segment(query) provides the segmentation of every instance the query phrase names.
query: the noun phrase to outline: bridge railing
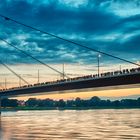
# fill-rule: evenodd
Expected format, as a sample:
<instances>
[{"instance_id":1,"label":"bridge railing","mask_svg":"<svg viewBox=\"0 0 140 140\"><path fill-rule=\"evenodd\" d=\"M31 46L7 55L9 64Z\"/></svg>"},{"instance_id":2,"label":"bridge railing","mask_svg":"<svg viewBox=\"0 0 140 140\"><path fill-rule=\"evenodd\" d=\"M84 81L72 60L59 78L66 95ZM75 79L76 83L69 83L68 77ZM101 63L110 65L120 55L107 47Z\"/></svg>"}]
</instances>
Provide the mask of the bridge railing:
<instances>
[{"instance_id":1,"label":"bridge railing","mask_svg":"<svg viewBox=\"0 0 140 140\"><path fill-rule=\"evenodd\" d=\"M119 71L108 72L102 73L98 75L98 74L91 75L87 75L79 77L70 78L68 79L64 79L53 81L46 82L42 83L38 83L31 85L26 85L18 87L16 87L5 89L1 89L0 91L6 91L20 89L28 88L33 87L41 86L46 85L50 85L62 83L68 82L79 81L89 79L97 79L107 77L111 77L115 76L126 75L130 74L139 73L140 71L140 67L136 68L128 69L124 69L120 71L118 70Z\"/></svg>"}]
</instances>

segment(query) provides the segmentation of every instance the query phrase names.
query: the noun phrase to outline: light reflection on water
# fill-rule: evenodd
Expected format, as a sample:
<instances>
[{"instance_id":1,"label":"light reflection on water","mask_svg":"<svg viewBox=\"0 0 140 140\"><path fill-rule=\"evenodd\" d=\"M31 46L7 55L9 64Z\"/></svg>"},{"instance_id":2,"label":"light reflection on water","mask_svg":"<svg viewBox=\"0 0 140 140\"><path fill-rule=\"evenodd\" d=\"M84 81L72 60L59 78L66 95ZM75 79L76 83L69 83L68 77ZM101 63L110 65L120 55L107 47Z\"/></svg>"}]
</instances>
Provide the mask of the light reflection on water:
<instances>
[{"instance_id":1,"label":"light reflection on water","mask_svg":"<svg viewBox=\"0 0 140 140\"><path fill-rule=\"evenodd\" d=\"M2 114L0 128L0 140L61 140L114 140L125 139L140 140L140 109L121 110L115 110L112 109L108 110L96 110L74 111L29 111L7 112L3 112Z\"/></svg>"}]
</instances>

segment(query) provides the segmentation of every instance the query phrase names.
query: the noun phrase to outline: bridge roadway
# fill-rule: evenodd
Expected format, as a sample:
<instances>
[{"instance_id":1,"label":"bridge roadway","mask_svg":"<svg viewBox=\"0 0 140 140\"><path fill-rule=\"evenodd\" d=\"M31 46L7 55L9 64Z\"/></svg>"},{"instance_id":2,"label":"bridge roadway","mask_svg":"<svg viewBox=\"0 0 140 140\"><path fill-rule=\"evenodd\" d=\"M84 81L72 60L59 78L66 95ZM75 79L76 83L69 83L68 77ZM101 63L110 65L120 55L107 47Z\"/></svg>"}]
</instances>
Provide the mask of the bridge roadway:
<instances>
[{"instance_id":1,"label":"bridge roadway","mask_svg":"<svg viewBox=\"0 0 140 140\"><path fill-rule=\"evenodd\" d=\"M42 85L28 87L22 88L18 88L6 90L0 91L0 97L8 97L17 96L30 95L41 94L60 93L76 91L100 90L122 88L140 87L140 72L135 72L137 73L132 73L117 75L100 77L98 78L90 78L77 80L61 82L57 83L46 84Z\"/></svg>"}]
</instances>

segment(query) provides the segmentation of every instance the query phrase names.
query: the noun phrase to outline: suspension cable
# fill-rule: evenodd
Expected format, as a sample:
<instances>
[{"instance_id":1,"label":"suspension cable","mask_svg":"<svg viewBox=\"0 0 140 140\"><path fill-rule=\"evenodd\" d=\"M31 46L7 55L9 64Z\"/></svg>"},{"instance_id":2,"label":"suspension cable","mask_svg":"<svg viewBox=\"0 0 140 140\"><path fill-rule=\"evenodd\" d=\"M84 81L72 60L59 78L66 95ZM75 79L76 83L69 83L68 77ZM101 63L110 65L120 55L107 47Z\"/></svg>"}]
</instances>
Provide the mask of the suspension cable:
<instances>
[{"instance_id":1,"label":"suspension cable","mask_svg":"<svg viewBox=\"0 0 140 140\"><path fill-rule=\"evenodd\" d=\"M19 78L28 85L30 84L27 82L27 81L14 71L7 65L0 60L0 63L10 71L17 77Z\"/></svg>"},{"instance_id":2,"label":"suspension cable","mask_svg":"<svg viewBox=\"0 0 140 140\"><path fill-rule=\"evenodd\" d=\"M47 32L31 26L18 21L8 17L1 14L0 13L0 17L4 18L5 20L9 20L18 24L24 26L33 30L39 31L40 32L44 34L47 34L48 35L64 41L68 42L77 46L79 46L83 48L85 48L92 51L105 55L119 60L132 64L138 66L140 66L140 64L138 64L136 63L125 59L111 54L101 51L97 50L81 44L70 40L64 38L51 33Z\"/></svg>"},{"instance_id":3,"label":"suspension cable","mask_svg":"<svg viewBox=\"0 0 140 140\"><path fill-rule=\"evenodd\" d=\"M21 49L20 49L11 43L7 41L4 39L3 40L0 36L0 40L4 42L10 46L14 48L22 53L27 56L28 56L41 64L47 67L60 74L61 75L63 75L68 78L70 77L68 76L64 73L64 74L56 69L45 63L36 58L30 54L26 52Z\"/></svg>"}]
</instances>

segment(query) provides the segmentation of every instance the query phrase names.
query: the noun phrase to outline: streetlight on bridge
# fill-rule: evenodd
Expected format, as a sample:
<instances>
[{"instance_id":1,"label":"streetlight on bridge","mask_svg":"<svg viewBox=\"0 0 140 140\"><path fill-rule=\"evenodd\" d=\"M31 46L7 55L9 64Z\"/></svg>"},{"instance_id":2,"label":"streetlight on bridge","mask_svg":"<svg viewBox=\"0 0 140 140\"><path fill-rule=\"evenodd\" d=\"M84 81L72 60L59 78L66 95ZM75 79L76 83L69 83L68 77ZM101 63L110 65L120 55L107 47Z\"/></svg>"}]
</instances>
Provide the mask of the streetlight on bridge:
<instances>
[{"instance_id":1,"label":"streetlight on bridge","mask_svg":"<svg viewBox=\"0 0 140 140\"><path fill-rule=\"evenodd\" d=\"M62 75L64 81L65 78L65 64L63 62L62 69Z\"/></svg>"},{"instance_id":2,"label":"streetlight on bridge","mask_svg":"<svg viewBox=\"0 0 140 140\"><path fill-rule=\"evenodd\" d=\"M97 58L98 60L98 78L100 75L100 60L101 54L99 53Z\"/></svg>"}]
</instances>

